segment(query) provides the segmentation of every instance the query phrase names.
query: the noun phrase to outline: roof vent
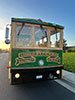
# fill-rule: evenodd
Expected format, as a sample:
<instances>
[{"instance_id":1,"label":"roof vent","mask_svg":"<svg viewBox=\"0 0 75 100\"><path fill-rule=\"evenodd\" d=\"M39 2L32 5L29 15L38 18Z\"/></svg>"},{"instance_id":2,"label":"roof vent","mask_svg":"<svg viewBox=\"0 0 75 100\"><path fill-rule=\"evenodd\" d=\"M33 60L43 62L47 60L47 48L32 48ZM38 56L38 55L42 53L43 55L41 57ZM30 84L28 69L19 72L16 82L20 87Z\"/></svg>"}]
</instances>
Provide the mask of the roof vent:
<instances>
[{"instance_id":1,"label":"roof vent","mask_svg":"<svg viewBox=\"0 0 75 100\"><path fill-rule=\"evenodd\" d=\"M39 22L44 22L40 19L36 20Z\"/></svg>"}]
</instances>

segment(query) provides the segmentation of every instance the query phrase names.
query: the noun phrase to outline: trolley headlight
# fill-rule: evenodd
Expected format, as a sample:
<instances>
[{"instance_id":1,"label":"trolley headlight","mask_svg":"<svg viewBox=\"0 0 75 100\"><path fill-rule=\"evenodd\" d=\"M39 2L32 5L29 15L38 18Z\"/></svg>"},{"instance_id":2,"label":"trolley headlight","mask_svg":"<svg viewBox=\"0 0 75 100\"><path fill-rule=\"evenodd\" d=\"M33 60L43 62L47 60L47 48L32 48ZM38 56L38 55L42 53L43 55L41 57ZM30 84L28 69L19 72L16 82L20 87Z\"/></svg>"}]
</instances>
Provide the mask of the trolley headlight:
<instances>
[{"instance_id":1,"label":"trolley headlight","mask_svg":"<svg viewBox=\"0 0 75 100\"><path fill-rule=\"evenodd\" d=\"M57 70L56 73L59 74L60 74L60 70Z\"/></svg>"},{"instance_id":2,"label":"trolley headlight","mask_svg":"<svg viewBox=\"0 0 75 100\"><path fill-rule=\"evenodd\" d=\"M17 72L15 75L15 78L19 78L20 76L19 72L18 74Z\"/></svg>"}]
</instances>

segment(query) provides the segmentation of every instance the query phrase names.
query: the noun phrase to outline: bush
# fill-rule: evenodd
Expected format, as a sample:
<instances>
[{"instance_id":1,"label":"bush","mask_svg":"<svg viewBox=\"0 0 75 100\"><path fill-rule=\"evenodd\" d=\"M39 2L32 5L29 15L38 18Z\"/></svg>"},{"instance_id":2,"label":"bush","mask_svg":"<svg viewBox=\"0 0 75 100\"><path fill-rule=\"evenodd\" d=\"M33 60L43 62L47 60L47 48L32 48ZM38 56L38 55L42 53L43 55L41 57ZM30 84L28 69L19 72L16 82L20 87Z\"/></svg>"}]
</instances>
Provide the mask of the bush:
<instances>
[{"instance_id":1,"label":"bush","mask_svg":"<svg viewBox=\"0 0 75 100\"><path fill-rule=\"evenodd\" d=\"M8 53L8 50L6 48L5 50L1 49L0 48L0 53Z\"/></svg>"},{"instance_id":2,"label":"bush","mask_svg":"<svg viewBox=\"0 0 75 100\"><path fill-rule=\"evenodd\" d=\"M75 48L70 48L69 47L68 52L75 52Z\"/></svg>"}]
</instances>

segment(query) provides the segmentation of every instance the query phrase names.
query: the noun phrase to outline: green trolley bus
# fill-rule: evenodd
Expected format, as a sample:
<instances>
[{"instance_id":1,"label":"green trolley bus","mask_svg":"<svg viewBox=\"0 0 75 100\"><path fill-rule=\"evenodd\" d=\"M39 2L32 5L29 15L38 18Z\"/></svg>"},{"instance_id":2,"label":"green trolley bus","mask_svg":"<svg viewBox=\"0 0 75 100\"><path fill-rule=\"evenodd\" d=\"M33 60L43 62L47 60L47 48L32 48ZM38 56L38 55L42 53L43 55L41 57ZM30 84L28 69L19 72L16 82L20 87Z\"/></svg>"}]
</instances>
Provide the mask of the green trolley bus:
<instances>
[{"instance_id":1,"label":"green trolley bus","mask_svg":"<svg viewBox=\"0 0 75 100\"><path fill-rule=\"evenodd\" d=\"M58 79L62 77L62 72L63 66L62 61L63 43L63 31L64 27L60 25L52 23L45 22L39 19L35 19L21 18L12 18L11 21L11 33L10 37L11 41L10 42L9 59L9 66L8 64L9 72L9 76L10 82L11 84L15 84L21 82L29 81L33 79L54 79L58 78ZM8 36L9 30L7 26L6 31L6 43L9 44Z\"/></svg>"}]
</instances>

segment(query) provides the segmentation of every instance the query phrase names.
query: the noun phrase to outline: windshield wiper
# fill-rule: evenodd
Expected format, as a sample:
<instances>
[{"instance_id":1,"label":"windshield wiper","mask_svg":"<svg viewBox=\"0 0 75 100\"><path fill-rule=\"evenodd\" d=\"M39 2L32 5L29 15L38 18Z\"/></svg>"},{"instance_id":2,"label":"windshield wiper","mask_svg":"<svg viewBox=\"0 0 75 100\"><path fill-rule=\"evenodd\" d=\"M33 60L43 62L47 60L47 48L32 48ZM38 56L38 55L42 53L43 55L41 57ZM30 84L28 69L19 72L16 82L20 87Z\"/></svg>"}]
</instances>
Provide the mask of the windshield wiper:
<instances>
[{"instance_id":1,"label":"windshield wiper","mask_svg":"<svg viewBox=\"0 0 75 100\"><path fill-rule=\"evenodd\" d=\"M44 29L42 25L40 27L42 31L42 32L45 36L46 37L47 37L47 33L45 29Z\"/></svg>"},{"instance_id":2,"label":"windshield wiper","mask_svg":"<svg viewBox=\"0 0 75 100\"><path fill-rule=\"evenodd\" d=\"M17 35L19 36L24 26L24 23L22 23L22 25L20 29L21 30L19 30Z\"/></svg>"}]
</instances>

